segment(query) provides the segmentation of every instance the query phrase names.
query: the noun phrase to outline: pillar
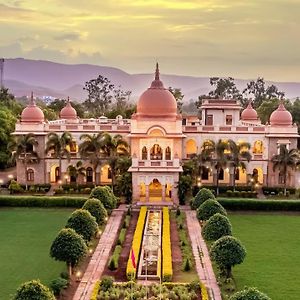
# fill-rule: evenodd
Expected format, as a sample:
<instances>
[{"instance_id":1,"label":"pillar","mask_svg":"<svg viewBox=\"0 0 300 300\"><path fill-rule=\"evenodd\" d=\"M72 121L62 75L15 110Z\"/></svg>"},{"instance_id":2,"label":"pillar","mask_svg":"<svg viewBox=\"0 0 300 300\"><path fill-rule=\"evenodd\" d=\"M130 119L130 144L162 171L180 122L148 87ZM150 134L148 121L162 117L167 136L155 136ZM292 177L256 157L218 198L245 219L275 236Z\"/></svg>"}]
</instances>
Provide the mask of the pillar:
<instances>
[{"instance_id":1,"label":"pillar","mask_svg":"<svg viewBox=\"0 0 300 300\"><path fill-rule=\"evenodd\" d=\"M146 193L146 202L149 202L149 185L145 185L146 191L145 195Z\"/></svg>"},{"instance_id":2,"label":"pillar","mask_svg":"<svg viewBox=\"0 0 300 300\"><path fill-rule=\"evenodd\" d=\"M166 199L166 187L164 183L162 186L162 201L164 202Z\"/></svg>"}]
</instances>

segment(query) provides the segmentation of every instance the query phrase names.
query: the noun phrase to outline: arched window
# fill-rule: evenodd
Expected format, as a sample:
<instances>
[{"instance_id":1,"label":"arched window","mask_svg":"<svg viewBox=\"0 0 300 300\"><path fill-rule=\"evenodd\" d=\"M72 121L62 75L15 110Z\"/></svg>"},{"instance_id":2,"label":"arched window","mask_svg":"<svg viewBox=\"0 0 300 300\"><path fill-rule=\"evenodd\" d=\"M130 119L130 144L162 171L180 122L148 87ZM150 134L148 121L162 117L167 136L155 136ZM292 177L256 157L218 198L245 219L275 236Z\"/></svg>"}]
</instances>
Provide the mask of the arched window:
<instances>
[{"instance_id":1,"label":"arched window","mask_svg":"<svg viewBox=\"0 0 300 300\"><path fill-rule=\"evenodd\" d=\"M58 182L60 179L60 169L61 168L57 167L55 169L55 182Z\"/></svg>"},{"instance_id":2,"label":"arched window","mask_svg":"<svg viewBox=\"0 0 300 300\"><path fill-rule=\"evenodd\" d=\"M77 145L76 141L72 141L70 144L70 152L72 153L76 153L77 151Z\"/></svg>"},{"instance_id":3,"label":"arched window","mask_svg":"<svg viewBox=\"0 0 300 300\"><path fill-rule=\"evenodd\" d=\"M217 179L221 180L224 180L224 171L222 167L219 171L219 178Z\"/></svg>"},{"instance_id":4,"label":"arched window","mask_svg":"<svg viewBox=\"0 0 300 300\"><path fill-rule=\"evenodd\" d=\"M34 180L34 170L32 169L28 169L27 172L27 181L33 182Z\"/></svg>"},{"instance_id":5,"label":"arched window","mask_svg":"<svg viewBox=\"0 0 300 300\"><path fill-rule=\"evenodd\" d=\"M207 167L202 167L202 172L201 176L202 180L208 180L209 178L209 168Z\"/></svg>"},{"instance_id":6,"label":"arched window","mask_svg":"<svg viewBox=\"0 0 300 300\"><path fill-rule=\"evenodd\" d=\"M260 140L256 140L258 141L255 141L253 149L253 153L256 154L262 154L263 152L263 142Z\"/></svg>"},{"instance_id":7,"label":"arched window","mask_svg":"<svg viewBox=\"0 0 300 300\"><path fill-rule=\"evenodd\" d=\"M92 183L93 181L93 169L90 167L89 166L86 170L86 182L88 183Z\"/></svg>"},{"instance_id":8,"label":"arched window","mask_svg":"<svg viewBox=\"0 0 300 300\"><path fill-rule=\"evenodd\" d=\"M147 149L145 145L142 149L142 160L147 160Z\"/></svg>"},{"instance_id":9,"label":"arched window","mask_svg":"<svg viewBox=\"0 0 300 300\"><path fill-rule=\"evenodd\" d=\"M165 159L167 160L171 160L171 148L168 146L165 151Z\"/></svg>"},{"instance_id":10,"label":"arched window","mask_svg":"<svg viewBox=\"0 0 300 300\"><path fill-rule=\"evenodd\" d=\"M150 159L153 160L162 160L162 149L158 144L154 144L152 148L151 147L150 155Z\"/></svg>"},{"instance_id":11,"label":"arched window","mask_svg":"<svg viewBox=\"0 0 300 300\"><path fill-rule=\"evenodd\" d=\"M186 152L187 158L191 157L192 155L197 153L197 146L195 141L191 139L189 139L186 143Z\"/></svg>"}]
</instances>

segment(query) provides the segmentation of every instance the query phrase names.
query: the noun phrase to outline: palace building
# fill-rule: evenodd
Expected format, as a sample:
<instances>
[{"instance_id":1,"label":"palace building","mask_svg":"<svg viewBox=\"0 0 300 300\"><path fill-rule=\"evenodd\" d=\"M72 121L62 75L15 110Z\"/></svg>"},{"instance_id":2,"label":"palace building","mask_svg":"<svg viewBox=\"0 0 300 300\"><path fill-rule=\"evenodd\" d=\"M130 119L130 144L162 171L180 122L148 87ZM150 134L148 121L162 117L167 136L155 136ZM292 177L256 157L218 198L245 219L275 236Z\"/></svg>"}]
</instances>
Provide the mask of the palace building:
<instances>
[{"instance_id":1,"label":"palace building","mask_svg":"<svg viewBox=\"0 0 300 300\"><path fill-rule=\"evenodd\" d=\"M34 133L39 143L36 150L40 158L39 163L29 164L26 173L22 161L17 161L18 182L31 184L46 183L57 184L59 177L59 162L49 154L45 154L45 147L48 133L53 132L60 134L66 131L71 132L74 139L70 148L71 160L63 159L62 165L63 183L73 181L67 175L66 171L68 166L82 160L86 169L86 175L79 179L81 183L95 182L93 166L88 162L81 159L78 152L80 137L83 133L93 134L101 132L107 132L113 135L120 134L127 140L130 146L132 164L129 170L132 174L133 188L133 201L167 201L178 202L177 191L179 175L182 171L182 164L194 154L199 152L204 141L208 140L231 139L237 142L247 142L251 144L252 160L247 164L247 170L238 170L236 174L231 174L232 170L227 168L219 174L220 185L232 185L232 176L235 176L237 185L247 185L250 177L255 175L260 185L269 186L282 186L283 180L278 171L274 172L270 160L278 151L278 146L284 144L288 149L297 148L298 131L293 122L291 114L287 111L282 102L271 115L269 123L265 125L261 123L255 110L250 103L246 109L242 110L237 100L226 100L210 99L204 100L201 109L201 120L195 116L184 116L178 113L176 101L174 97L164 86L160 79L158 66L157 66L154 79L149 87L139 98L136 111L130 119L123 119L121 115L114 119L108 119L103 116L97 119L80 119L69 101L61 111L59 120L49 121L45 120L43 112L35 103L32 96L28 105L21 114L21 119L17 122L14 135L23 135L29 133ZM213 185L216 181L216 171L208 165L203 171L201 181L205 185ZM101 180L102 184L109 184L111 180L109 166L98 167L96 174ZM298 180L294 172L288 175L288 186L298 186Z\"/></svg>"}]
</instances>

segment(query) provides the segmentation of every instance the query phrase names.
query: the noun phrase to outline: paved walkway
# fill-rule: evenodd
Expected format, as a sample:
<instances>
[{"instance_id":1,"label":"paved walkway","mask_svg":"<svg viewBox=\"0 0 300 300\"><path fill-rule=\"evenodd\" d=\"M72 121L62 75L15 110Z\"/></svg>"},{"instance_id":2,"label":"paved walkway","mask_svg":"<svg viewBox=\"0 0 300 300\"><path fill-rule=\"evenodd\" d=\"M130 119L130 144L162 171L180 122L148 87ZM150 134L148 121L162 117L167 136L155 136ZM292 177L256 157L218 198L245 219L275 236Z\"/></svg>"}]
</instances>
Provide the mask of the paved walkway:
<instances>
[{"instance_id":1,"label":"paved walkway","mask_svg":"<svg viewBox=\"0 0 300 300\"><path fill-rule=\"evenodd\" d=\"M208 250L204 240L203 239L201 233L201 227L199 222L196 216L196 211L186 210L186 217L187 225L192 245L193 254L195 258L196 268L200 281L204 283L208 290L209 296L210 294L210 299L215 300L222 300L220 290L218 285L216 279L212 266L210 259Z\"/></svg>"},{"instance_id":2,"label":"paved walkway","mask_svg":"<svg viewBox=\"0 0 300 300\"><path fill-rule=\"evenodd\" d=\"M103 272L105 267L118 232L118 230L121 224L123 214L126 210L126 205L121 205L118 209L113 211L110 217L103 233L96 248L87 268L72 300L89 300L91 296L95 283L99 280Z\"/></svg>"}]
</instances>

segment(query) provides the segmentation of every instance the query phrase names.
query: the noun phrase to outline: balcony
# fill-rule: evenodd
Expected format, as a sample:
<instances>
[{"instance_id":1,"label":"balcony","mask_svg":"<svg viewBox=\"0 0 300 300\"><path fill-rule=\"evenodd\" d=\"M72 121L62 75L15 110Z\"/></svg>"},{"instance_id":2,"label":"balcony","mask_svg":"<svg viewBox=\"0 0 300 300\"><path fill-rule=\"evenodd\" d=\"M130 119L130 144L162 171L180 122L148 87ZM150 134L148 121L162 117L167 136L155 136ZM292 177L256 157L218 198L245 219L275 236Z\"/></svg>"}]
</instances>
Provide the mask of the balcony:
<instances>
[{"instance_id":1,"label":"balcony","mask_svg":"<svg viewBox=\"0 0 300 300\"><path fill-rule=\"evenodd\" d=\"M132 161L132 168L139 168L137 169L144 168L148 168L152 169L161 168L170 169L177 168L181 168L179 159L178 158L171 160L142 160L135 158L133 158Z\"/></svg>"}]
</instances>

